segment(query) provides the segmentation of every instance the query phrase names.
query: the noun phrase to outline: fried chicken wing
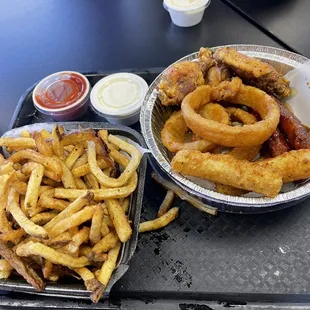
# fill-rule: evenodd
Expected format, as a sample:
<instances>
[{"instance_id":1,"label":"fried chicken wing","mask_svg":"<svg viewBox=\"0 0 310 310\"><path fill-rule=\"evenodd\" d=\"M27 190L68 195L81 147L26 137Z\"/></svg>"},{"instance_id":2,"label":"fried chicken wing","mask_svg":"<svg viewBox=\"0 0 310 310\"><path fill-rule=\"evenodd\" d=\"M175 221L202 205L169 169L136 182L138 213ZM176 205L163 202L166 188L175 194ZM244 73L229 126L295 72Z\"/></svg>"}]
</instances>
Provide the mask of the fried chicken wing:
<instances>
[{"instance_id":1,"label":"fried chicken wing","mask_svg":"<svg viewBox=\"0 0 310 310\"><path fill-rule=\"evenodd\" d=\"M229 80L231 77L232 76L230 70L224 65L214 65L216 66L212 66L208 71L205 79L207 84L211 86L218 86L222 81Z\"/></svg>"},{"instance_id":2,"label":"fried chicken wing","mask_svg":"<svg viewBox=\"0 0 310 310\"><path fill-rule=\"evenodd\" d=\"M158 96L162 104L166 106L173 105L179 105L182 101L186 95L193 91L199 86L205 84L204 75L205 75L207 66L204 62L196 62L185 61L174 64L170 67L163 75L158 87L159 92Z\"/></svg>"},{"instance_id":3,"label":"fried chicken wing","mask_svg":"<svg viewBox=\"0 0 310 310\"><path fill-rule=\"evenodd\" d=\"M257 59L249 57L239 52L232 48L226 47L217 49L213 56L217 63L226 65L238 76L246 83L253 86L257 87L265 91L270 94L285 97L290 95L289 81L287 80L272 67L272 66Z\"/></svg>"}]
</instances>

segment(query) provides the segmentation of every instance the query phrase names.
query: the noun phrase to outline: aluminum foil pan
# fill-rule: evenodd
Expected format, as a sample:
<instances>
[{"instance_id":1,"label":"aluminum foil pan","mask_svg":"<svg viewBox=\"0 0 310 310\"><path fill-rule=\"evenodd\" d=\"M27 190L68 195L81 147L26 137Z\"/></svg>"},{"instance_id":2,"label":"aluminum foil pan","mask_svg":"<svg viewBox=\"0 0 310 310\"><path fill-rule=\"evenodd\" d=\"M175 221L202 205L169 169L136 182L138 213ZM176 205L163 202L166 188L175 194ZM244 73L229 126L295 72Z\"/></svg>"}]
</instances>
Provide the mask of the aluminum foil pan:
<instances>
[{"instance_id":1,"label":"aluminum foil pan","mask_svg":"<svg viewBox=\"0 0 310 310\"><path fill-rule=\"evenodd\" d=\"M310 182L300 183L296 185L290 184L283 187L281 192L276 198L268 198L257 195L250 194L239 197L225 195L214 191L214 184L211 182L201 184L201 182L194 178L190 178L172 171L170 163L172 156L162 144L160 134L165 122L173 112L173 108L161 105L157 95L158 93L157 88L163 72L153 81L146 95L140 116L141 129L147 145L159 167L171 178L184 189L192 194L210 202L213 206L217 206L221 211L234 212L246 212L248 207L251 211L248 213L258 212L256 213L265 212L286 207L297 203L310 195ZM261 59L275 67L277 71L284 75L288 72L306 62L308 59L300 55L281 49L270 47L254 45L228 45L249 56ZM176 61L176 63L182 61L191 61L197 59L198 51ZM222 46L211 48L214 50Z\"/></svg>"}]
</instances>

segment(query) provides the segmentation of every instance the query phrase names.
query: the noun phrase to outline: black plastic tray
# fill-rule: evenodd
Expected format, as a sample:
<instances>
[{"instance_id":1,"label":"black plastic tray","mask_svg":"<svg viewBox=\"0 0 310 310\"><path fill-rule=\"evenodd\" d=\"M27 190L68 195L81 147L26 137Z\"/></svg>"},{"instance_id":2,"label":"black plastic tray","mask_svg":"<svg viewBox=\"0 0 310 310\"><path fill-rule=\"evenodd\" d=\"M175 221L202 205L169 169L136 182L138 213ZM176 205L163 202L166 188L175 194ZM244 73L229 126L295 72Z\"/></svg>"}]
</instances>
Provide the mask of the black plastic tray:
<instances>
[{"instance_id":1,"label":"black plastic tray","mask_svg":"<svg viewBox=\"0 0 310 310\"><path fill-rule=\"evenodd\" d=\"M138 171L138 182L136 190L131 195L128 217L132 222L133 232L132 236L129 241L122 245L120 256L117 268L113 274L108 285L105 290L103 297L107 297L112 287L125 273L129 269L130 261L136 249L138 236L138 229L140 221L144 187L146 173L147 161L146 155L144 155L141 161ZM73 278L64 282L60 281L56 283L47 283L45 290L42 292L38 292L30 285L20 278L16 279L0 280L0 289L23 292L29 292L41 295L63 297L80 298L89 298L89 293L81 282L77 281ZM62 125L66 131L74 131L80 129L86 129L91 128L95 130L108 129L109 133L127 138L140 145L145 148L144 140L140 134L130 128L123 126L118 126L103 122L63 122ZM42 129L46 129L50 132L55 123L40 123L36 125ZM21 127L32 132L36 130L30 125ZM14 135L14 129L12 129L10 134Z\"/></svg>"},{"instance_id":2,"label":"black plastic tray","mask_svg":"<svg viewBox=\"0 0 310 310\"><path fill-rule=\"evenodd\" d=\"M176 198L174 205L180 207L180 216L166 228L156 232L144 233L139 236L136 252L131 261L129 270L114 286L111 291L109 302L91 306L89 302L77 303L76 307L95 309L118 308L127 309L195 309L204 310L225 308L234 304L236 309L246 309L241 306L249 302L264 301L285 303L290 302L310 302L310 216L309 199L291 208L271 213L254 215L244 215L221 213L216 217L210 216L192 207L187 203ZM75 303L46 297L40 301L36 296L21 294L3 293L0 304L21 307L21 299L25 305L39 308L52 306L60 308L64 307L73 308ZM154 218L165 193L163 189L151 180L149 165L145 186L141 221ZM45 121L34 111L30 92L33 87L22 97L11 123L11 127L21 126L25 124ZM149 83L161 72L162 68L141 71L131 70L141 76ZM92 84L107 73L96 73L88 76ZM100 121L89 111L83 119L85 121ZM204 302L210 300L223 302L220 306ZM280 305L277 309L294 309L295 305L286 308ZM264 306L254 309L270 309ZM132 127L139 130L139 124Z\"/></svg>"}]
</instances>

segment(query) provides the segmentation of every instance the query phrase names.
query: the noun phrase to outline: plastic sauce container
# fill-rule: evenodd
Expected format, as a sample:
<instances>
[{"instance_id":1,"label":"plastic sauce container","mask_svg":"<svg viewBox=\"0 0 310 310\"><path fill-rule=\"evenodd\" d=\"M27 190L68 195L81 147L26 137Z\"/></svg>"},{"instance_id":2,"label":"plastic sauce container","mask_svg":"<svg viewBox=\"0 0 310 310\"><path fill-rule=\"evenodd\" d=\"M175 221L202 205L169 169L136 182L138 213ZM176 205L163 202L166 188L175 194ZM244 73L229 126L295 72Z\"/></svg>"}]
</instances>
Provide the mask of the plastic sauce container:
<instances>
[{"instance_id":1,"label":"plastic sauce container","mask_svg":"<svg viewBox=\"0 0 310 310\"><path fill-rule=\"evenodd\" d=\"M205 9L209 6L211 0L164 0L163 3L164 8L169 12L171 18L173 23L178 26L183 27L189 27L194 26L200 23L203 17Z\"/></svg>"},{"instance_id":2,"label":"plastic sauce container","mask_svg":"<svg viewBox=\"0 0 310 310\"><path fill-rule=\"evenodd\" d=\"M148 89L148 86L144 79L137 75L130 73L116 73L105 77L95 84L90 95L91 106L96 113L104 118L109 122L113 124L129 126L139 121L140 111L145 95Z\"/></svg>"},{"instance_id":3,"label":"plastic sauce container","mask_svg":"<svg viewBox=\"0 0 310 310\"><path fill-rule=\"evenodd\" d=\"M34 105L38 111L52 118L57 121L67 121L81 118L86 112L89 104L90 88L90 84L86 77L78 72L70 71L61 71L48 76L38 83L33 92L32 96Z\"/></svg>"}]
</instances>

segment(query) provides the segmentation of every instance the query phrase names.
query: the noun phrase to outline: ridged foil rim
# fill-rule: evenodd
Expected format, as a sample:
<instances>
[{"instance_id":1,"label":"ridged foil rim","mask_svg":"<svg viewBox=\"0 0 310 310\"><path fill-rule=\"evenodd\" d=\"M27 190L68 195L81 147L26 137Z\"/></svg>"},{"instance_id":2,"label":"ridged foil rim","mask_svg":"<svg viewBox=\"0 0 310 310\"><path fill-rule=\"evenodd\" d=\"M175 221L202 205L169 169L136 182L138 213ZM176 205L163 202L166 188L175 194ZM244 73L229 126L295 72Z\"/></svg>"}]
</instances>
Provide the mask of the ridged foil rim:
<instances>
[{"instance_id":1,"label":"ridged foil rim","mask_svg":"<svg viewBox=\"0 0 310 310\"><path fill-rule=\"evenodd\" d=\"M218 203L222 203L236 206L267 207L301 200L310 195L310 182L303 183L298 187L286 193L281 193L274 198L270 198L264 197L260 198L229 196L207 189L191 181L184 176L172 171L169 160L164 156L156 142L153 131L152 126L153 119L152 118L153 110L156 104L157 94L157 87L162 75L168 68L174 64L185 60L190 61L197 58L199 52L195 52L180 59L172 64L158 76L150 86L144 100L140 115L141 130L148 147L156 161L162 170L175 180L175 182L190 193L204 199ZM283 64L292 68L296 68L308 60L307 58L301 55L277 48L265 46L239 44L241 45L226 45L246 54L246 55ZM214 50L223 46L212 47Z\"/></svg>"}]
</instances>

